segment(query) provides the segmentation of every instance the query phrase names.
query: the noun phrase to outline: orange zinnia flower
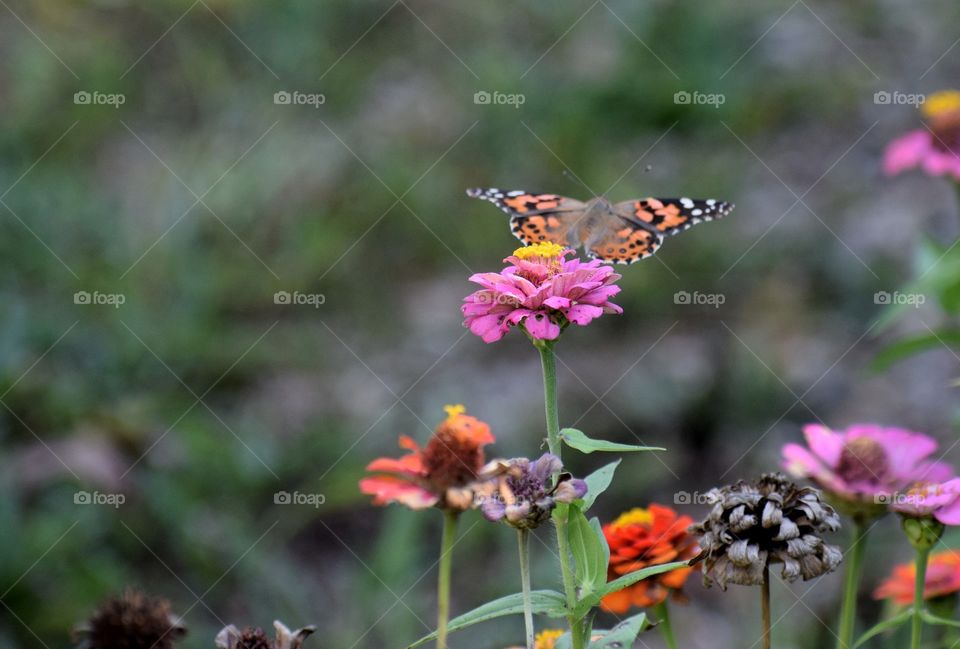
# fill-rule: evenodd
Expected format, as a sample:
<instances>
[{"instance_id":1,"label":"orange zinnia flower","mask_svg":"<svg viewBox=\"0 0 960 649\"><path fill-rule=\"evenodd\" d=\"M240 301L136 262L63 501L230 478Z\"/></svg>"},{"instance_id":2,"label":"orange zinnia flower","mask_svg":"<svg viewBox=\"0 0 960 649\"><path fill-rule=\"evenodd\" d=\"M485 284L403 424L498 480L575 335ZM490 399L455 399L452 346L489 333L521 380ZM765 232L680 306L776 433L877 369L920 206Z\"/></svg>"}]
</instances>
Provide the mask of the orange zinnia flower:
<instances>
[{"instance_id":1,"label":"orange zinnia flower","mask_svg":"<svg viewBox=\"0 0 960 649\"><path fill-rule=\"evenodd\" d=\"M956 549L930 554L924 585L924 599L930 599L951 594L960 590L960 552ZM916 573L915 563L897 565L893 570L892 575L875 590L873 595L875 599L892 599L896 605L909 605L913 602Z\"/></svg>"},{"instance_id":2,"label":"orange zinnia flower","mask_svg":"<svg viewBox=\"0 0 960 649\"><path fill-rule=\"evenodd\" d=\"M444 407L448 416L438 427L423 449L410 436L400 436L399 445L411 452L398 459L380 457L369 464L366 470L380 474L360 481L361 492L374 496L373 503L377 505L397 502L414 509L424 509L435 505L446 509L467 510L474 504L473 487L485 463L483 447L495 440L487 424L466 414L462 405Z\"/></svg>"},{"instance_id":3,"label":"orange zinnia flower","mask_svg":"<svg viewBox=\"0 0 960 649\"><path fill-rule=\"evenodd\" d=\"M623 514L612 523L604 526L603 531L610 549L608 579L612 580L626 574L651 566L690 559L696 556L699 550L696 540L686 531L693 521L689 516L680 516L671 508L652 503L647 509L637 508ZM604 610L615 613L625 613L631 606L648 607L664 602L671 590L679 591L694 568L684 567L640 581L633 585L604 597L600 605Z\"/></svg>"}]
</instances>

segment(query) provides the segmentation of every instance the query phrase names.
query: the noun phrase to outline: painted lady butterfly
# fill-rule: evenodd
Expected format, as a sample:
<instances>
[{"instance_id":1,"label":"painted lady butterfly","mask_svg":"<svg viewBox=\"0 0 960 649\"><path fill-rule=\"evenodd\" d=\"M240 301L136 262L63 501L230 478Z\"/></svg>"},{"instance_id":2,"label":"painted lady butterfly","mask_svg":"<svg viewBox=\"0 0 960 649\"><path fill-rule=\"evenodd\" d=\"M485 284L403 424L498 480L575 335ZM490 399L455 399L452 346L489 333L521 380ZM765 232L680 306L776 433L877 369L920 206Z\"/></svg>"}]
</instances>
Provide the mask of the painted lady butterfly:
<instances>
[{"instance_id":1,"label":"painted lady butterfly","mask_svg":"<svg viewBox=\"0 0 960 649\"><path fill-rule=\"evenodd\" d=\"M659 249L665 235L673 235L701 222L717 219L729 213L735 207L729 203L713 199L665 198L648 198L612 203L601 197L584 202L555 194L533 193L519 190L509 191L476 188L467 190L467 195L491 202L509 215L512 233L526 245L546 241L575 248L582 246L588 255L610 262L630 264L652 255Z\"/></svg>"}]
</instances>

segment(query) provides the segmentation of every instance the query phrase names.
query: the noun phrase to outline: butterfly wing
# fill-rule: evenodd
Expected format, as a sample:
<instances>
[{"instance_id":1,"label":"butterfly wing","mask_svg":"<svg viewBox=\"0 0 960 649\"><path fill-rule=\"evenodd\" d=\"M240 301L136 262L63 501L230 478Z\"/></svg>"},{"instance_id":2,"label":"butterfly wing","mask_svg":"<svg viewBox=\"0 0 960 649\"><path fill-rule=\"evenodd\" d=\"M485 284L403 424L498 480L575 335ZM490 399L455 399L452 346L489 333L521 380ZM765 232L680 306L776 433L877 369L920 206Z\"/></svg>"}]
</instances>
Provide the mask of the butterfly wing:
<instances>
[{"instance_id":1,"label":"butterfly wing","mask_svg":"<svg viewBox=\"0 0 960 649\"><path fill-rule=\"evenodd\" d=\"M650 197L615 204L613 209L616 214L635 220L659 234L672 235L689 228L701 222L709 221L723 217L733 209L733 204L713 199L665 198Z\"/></svg>"},{"instance_id":2,"label":"butterfly wing","mask_svg":"<svg viewBox=\"0 0 960 649\"><path fill-rule=\"evenodd\" d=\"M575 227L583 216L586 206L583 202L556 194L529 192L521 190L504 191L496 188L482 189L467 189L468 196L491 202L510 216L510 224L512 233L526 245L547 241L566 246L577 247L580 243L575 232Z\"/></svg>"},{"instance_id":3,"label":"butterfly wing","mask_svg":"<svg viewBox=\"0 0 960 649\"><path fill-rule=\"evenodd\" d=\"M601 222L588 237L584 247L589 256L609 262L621 264L631 264L654 254L660 246L663 239L662 235L634 220L610 213Z\"/></svg>"}]
</instances>

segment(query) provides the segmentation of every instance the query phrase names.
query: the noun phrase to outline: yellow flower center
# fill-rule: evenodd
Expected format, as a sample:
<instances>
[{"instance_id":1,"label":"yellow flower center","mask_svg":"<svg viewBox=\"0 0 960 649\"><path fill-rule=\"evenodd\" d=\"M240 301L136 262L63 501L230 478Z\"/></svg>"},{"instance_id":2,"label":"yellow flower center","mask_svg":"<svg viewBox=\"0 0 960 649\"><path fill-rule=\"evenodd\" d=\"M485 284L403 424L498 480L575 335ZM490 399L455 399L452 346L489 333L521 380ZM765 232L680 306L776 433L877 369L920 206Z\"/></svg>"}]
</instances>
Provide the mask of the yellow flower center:
<instances>
[{"instance_id":1,"label":"yellow flower center","mask_svg":"<svg viewBox=\"0 0 960 649\"><path fill-rule=\"evenodd\" d=\"M535 640L535 649L553 649L555 642L564 634L564 630L554 629L549 630L545 630L536 635Z\"/></svg>"},{"instance_id":2,"label":"yellow flower center","mask_svg":"<svg viewBox=\"0 0 960 649\"><path fill-rule=\"evenodd\" d=\"M565 249L564 247L552 242L543 242L516 249L513 254L516 257L523 260L538 258L545 260L549 260L554 258L558 258Z\"/></svg>"},{"instance_id":3,"label":"yellow flower center","mask_svg":"<svg viewBox=\"0 0 960 649\"><path fill-rule=\"evenodd\" d=\"M448 404L443 407L444 411L446 412L448 421L454 419L459 416L464 414L467 410L463 404L456 404L452 405Z\"/></svg>"},{"instance_id":4,"label":"yellow flower center","mask_svg":"<svg viewBox=\"0 0 960 649\"><path fill-rule=\"evenodd\" d=\"M940 91L927 96L925 101L921 106L922 114L927 118L936 118L948 114L960 112L960 91L952 90L947 91Z\"/></svg>"},{"instance_id":5,"label":"yellow flower center","mask_svg":"<svg viewBox=\"0 0 960 649\"><path fill-rule=\"evenodd\" d=\"M614 526L623 526L635 524L642 524L647 525L653 522L653 515L648 509L640 508L635 508L620 515L613 523Z\"/></svg>"}]
</instances>

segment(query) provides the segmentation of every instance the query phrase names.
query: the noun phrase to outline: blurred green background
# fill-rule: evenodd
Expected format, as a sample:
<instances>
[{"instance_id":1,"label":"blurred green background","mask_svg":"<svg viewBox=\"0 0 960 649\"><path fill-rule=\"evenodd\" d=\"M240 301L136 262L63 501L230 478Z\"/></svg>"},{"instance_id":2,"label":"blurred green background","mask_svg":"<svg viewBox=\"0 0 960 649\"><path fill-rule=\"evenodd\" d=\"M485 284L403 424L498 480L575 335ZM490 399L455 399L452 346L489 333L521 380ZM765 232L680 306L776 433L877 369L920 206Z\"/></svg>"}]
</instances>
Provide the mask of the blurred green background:
<instances>
[{"instance_id":1,"label":"blurred green background","mask_svg":"<svg viewBox=\"0 0 960 649\"><path fill-rule=\"evenodd\" d=\"M878 421L930 432L949 450L956 441L956 355L942 345L876 372L876 353L899 337L945 324L932 299L885 329L873 294L909 285L923 236L948 244L960 233L955 193L947 182L915 175L885 180L878 169L885 142L920 123L914 106L875 103L875 92L924 93L958 84L960 6L950 1L714 1L445 3L434 0L262 3L244 1L6 0L0 8L0 233L2 320L0 331L0 483L0 647L69 647L69 631L104 597L132 584L169 598L192 632L183 647L208 648L221 625L318 624L323 647L399 647L432 629L439 514L372 507L356 486L368 460L397 452L398 433L426 439L446 403L462 402L494 428L497 455L538 454L543 424L539 358L520 335L488 347L462 329L458 308L472 271L495 270L516 245L500 212L463 194L466 187L493 186L626 200L644 195L716 197L738 204L731 216L667 241L658 256L623 270L622 314L567 333L560 347L561 422L598 437L663 445L669 452L625 458L613 487L594 509L606 521L624 509L699 491L776 467L783 442L799 439L802 423ZM518 589L514 535L470 514L455 558L454 612ZM749 646L759 635L753 590L706 590L693 578L678 634L685 647ZM813 583L774 587L775 643L782 647L826 647L838 604L839 574ZM879 613L868 592L908 552L891 517L874 533L864 592L864 617ZM480 626L452 637L453 648L503 647L522 638L520 618ZM535 586L554 586L550 531L544 527L535 542ZM274 504L280 491L324 495L321 507ZM74 503L78 492L124 495L119 507ZM721 306L676 304L679 291L724 296ZM522 105L474 103L481 91L522 95ZM316 305L274 303L280 292L322 296ZM324 96L314 104L274 103L277 92ZM583 475L611 458L578 456L572 469ZM683 103L681 92L723 96L713 104ZM703 506L679 507L696 518Z\"/></svg>"}]
</instances>

